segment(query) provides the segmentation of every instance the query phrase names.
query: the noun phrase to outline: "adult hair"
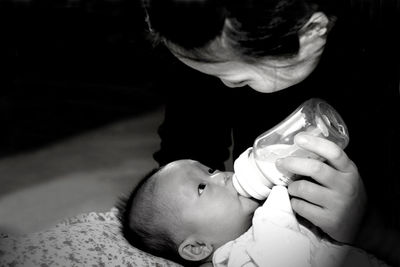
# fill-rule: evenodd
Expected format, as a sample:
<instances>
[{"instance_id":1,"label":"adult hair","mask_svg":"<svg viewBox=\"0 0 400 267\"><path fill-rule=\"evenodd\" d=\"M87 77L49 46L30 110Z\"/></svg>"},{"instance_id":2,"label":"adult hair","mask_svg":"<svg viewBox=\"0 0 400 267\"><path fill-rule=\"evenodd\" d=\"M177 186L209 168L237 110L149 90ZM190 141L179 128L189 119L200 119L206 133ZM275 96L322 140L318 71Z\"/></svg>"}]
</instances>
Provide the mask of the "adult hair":
<instances>
[{"instance_id":1,"label":"adult hair","mask_svg":"<svg viewBox=\"0 0 400 267\"><path fill-rule=\"evenodd\" d=\"M235 56L247 62L254 62L254 59L265 57L288 57L296 55L299 49L299 34L313 13L320 11L325 13L333 23L335 16L335 1L315 0L143 0L143 4L147 14L147 21L149 26L151 38L157 43L163 43L176 54L198 61L218 61L218 55L209 51L215 42L223 43L224 50L232 50ZM185 53L180 53L179 48L183 48Z\"/></svg>"},{"instance_id":2,"label":"adult hair","mask_svg":"<svg viewBox=\"0 0 400 267\"><path fill-rule=\"evenodd\" d=\"M118 215L118 219L120 223L120 228L123 236L131 245L147 253L170 260L185 266L194 266L193 262L189 262L180 257L178 250L178 245L168 223L167 216L173 215L173 211L167 204L157 200L155 188L155 176L162 167L151 170L145 175L138 184L127 197L121 197L117 203Z\"/></svg>"}]
</instances>

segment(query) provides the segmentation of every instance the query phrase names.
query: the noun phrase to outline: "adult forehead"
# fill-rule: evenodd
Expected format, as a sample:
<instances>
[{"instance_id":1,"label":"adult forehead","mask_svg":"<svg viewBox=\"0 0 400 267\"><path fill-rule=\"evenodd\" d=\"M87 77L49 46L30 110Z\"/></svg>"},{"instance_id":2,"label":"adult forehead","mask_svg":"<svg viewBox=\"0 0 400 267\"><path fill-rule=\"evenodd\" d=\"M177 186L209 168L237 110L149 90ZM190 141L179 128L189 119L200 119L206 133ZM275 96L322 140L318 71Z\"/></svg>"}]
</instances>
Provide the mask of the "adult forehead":
<instances>
[{"instance_id":1,"label":"adult forehead","mask_svg":"<svg viewBox=\"0 0 400 267\"><path fill-rule=\"evenodd\" d=\"M177 57L181 57L191 59L196 61L203 62L215 63L229 61L237 58L237 53L235 53L233 48L227 45L227 43L222 39L225 39L221 37L217 37L205 45L201 47L194 48L188 49L184 48L169 41L166 41L165 44L170 51Z\"/></svg>"}]
</instances>

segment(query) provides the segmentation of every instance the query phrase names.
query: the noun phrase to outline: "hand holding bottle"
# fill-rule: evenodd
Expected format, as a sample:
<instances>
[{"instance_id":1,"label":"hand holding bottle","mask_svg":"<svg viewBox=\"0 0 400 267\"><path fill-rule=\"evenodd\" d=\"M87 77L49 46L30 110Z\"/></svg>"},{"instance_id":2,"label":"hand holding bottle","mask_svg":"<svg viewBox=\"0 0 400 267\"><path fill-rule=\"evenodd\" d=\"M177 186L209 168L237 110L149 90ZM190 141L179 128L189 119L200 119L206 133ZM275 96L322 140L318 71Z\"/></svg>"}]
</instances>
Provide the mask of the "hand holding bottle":
<instances>
[{"instance_id":1,"label":"hand holding bottle","mask_svg":"<svg viewBox=\"0 0 400 267\"><path fill-rule=\"evenodd\" d=\"M349 138L347 127L340 115L335 109L323 100L314 98L306 101L279 124L257 137L252 147L243 152L234 162L235 174L233 178L233 185L239 194L261 200L265 199L274 185L281 185L288 186L288 191L292 198L293 209L300 215L307 219L335 239L342 242L352 242L356 234L366 206L366 195L364 187L356 166L347 156L343 149L348 145ZM300 176L306 176L312 179L298 178Z\"/></svg>"},{"instance_id":2,"label":"hand holding bottle","mask_svg":"<svg viewBox=\"0 0 400 267\"><path fill-rule=\"evenodd\" d=\"M366 204L366 195L364 187L356 166L339 146L332 142L323 138L301 133L295 137L295 143L300 147L316 154L325 159L326 161L310 158L291 156L278 160L277 167L295 174L311 177L313 181L302 179L296 180L290 183L288 187L288 192L292 196L291 203L294 211L314 224L319 227L337 241L344 242L352 242L354 238L363 215Z\"/></svg>"},{"instance_id":3,"label":"hand holding bottle","mask_svg":"<svg viewBox=\"0 0 400 267\"><path fill-rule=\"evenodd\" d=\"M294 142L294 137L301 132L305 132L310 135L324 138L333 142L342 148L346 147L349 141L349 137L347 128L343 120L335 109L323 100L315 98L306 101L280 123L256 138L253 145L245 151L235 160L234 165L235 174L233 178L233 183L236 189L241 195L262 200L267 197L273 185L283 185L287 186L295 177L294 173L277 169L275 164L278 159L293 156L323 160L324 158L308 150L304 150Z\"/></svg>"}]
</instances>

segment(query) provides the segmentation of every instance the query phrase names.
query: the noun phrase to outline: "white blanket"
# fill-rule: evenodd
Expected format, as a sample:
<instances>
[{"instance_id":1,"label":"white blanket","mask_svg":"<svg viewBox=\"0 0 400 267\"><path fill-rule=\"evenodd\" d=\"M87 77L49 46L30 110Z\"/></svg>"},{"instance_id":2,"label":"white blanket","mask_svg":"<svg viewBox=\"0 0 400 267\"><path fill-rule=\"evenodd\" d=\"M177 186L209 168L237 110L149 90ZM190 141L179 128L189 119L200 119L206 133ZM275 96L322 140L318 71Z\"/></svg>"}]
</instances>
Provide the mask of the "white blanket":
<instances>
[{"instance_id":1,"label":"white blanket","mask_svg":"<svg viewBox=\"0 0 400 267\"><path fill-rule=\"evenodd\" d=\"M261 266L270 267L335 267L344 266L352 267L357 266L370 267L387 266L387 265L360 249L332 241L319 235L317 229L301 224L297 219L290 205L290 199L286 188L282 186L275 186L263 206L259 207L254 214L252 227L244 234L237 239L227 243L223 246L217 249L213 257L213 264L217 267Z\"/></svg>"}]
</instances>

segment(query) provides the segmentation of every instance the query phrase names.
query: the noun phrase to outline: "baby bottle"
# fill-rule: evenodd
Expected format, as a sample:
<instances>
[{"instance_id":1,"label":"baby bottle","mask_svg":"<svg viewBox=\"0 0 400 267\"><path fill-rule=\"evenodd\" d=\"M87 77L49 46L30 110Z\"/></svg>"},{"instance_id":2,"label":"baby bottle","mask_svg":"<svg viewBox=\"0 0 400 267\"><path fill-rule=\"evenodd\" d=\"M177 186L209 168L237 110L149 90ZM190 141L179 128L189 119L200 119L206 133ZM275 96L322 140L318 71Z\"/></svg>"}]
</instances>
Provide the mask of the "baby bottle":
<instances>
[{"instance_id":1,"label":"baby bottle","mask_svg":"<svg viewBox=\"0 0 400 267\"><path fill-rule=\"evenodd\" d=\"M257 137L253 145L239 156L234 163L234 169L233 184L238 193L244 196L261 200L266 199L273 185L282 185L286 186L293 178L294 174L288 172L284 172L277 169L275 163L277 159L289 156L295 156L311 158L323 160L314 153L300 148L294 142L295 135L300 132L305 132L310 135L322 137L335 143L343 149L346 147L349 141L349 137L346 125L336 110L325 101L317 98L313 98L306 101L284 120L274 127Z\"/></svg>"}]
</instances>

